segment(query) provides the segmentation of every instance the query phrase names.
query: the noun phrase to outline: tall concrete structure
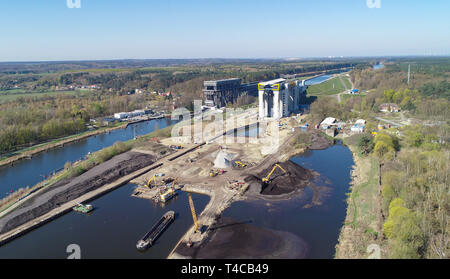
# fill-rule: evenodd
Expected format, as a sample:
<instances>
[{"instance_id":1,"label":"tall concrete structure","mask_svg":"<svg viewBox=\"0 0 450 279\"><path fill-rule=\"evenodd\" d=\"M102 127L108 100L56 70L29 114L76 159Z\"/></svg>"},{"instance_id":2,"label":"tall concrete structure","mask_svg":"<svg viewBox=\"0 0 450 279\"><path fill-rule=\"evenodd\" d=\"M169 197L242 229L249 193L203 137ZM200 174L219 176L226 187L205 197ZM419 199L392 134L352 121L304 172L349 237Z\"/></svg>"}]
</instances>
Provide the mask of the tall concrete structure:
<instances>
[{"instance_id":1,"label":"tall concrete structure","mask_svg":"<svg viewBox=\"0 0 450 279\"><path fill-rule=\"evenodd\" d=\"M227 105L227 103L234 103L236 100L242 93L247 92L248 95L256 96L258 91L257 83L249 84L241 84L241 79L237 78L231 78L233 79L216 80L208 81L204 81L204 89L203 89L205 100L205 105L213 107L223 107Z\"/></svg>"},{"instance_id":2,"label":"tall concrete structure","mask_svg":"<svg viewBox=\"0 0 450 279\"><path fill-rule=\"evenodd\" d=\"M306 91L307 87L304 83L304 81L300 84L298 80L294 81L288 81L285 79L278 79L270 81L264 82L258 84L259 112L259 118L271 118L278 119L289 116L291 113L295 113L300 109L300 105L306 103Z\"/></svg>"},{"instance_id":3,"label":"tall concrete structure","mask_svg":"<svg viewBox=\"0 0 450 279\"><path fill-rule=\"evenodd\" d=\"M241 91L241 79L237 78L229 79L210 81L204 81L204 87L203 91L205 96L205 105L210 106L224 107L229 102L233 102L239 95Z\"/></svg>"}]
</instances>

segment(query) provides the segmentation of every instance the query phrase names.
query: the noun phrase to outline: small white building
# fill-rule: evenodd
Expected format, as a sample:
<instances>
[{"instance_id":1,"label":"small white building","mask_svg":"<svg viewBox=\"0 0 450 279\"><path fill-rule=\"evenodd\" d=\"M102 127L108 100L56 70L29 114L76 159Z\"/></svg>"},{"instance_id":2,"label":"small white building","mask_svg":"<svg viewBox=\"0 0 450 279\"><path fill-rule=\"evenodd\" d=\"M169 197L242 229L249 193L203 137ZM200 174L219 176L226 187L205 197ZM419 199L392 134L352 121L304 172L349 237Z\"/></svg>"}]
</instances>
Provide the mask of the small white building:
<instances>
[{"instance_id":1,"label":"small white building","mask_svg":"<svg viewBox=\"0 0 450 279\"><path fill-rule=\"evenodd\" d=\"M336 123L336 119L332 117L327 117L326 119L322 121L320 125L322 129L327 129L334 125Z\"/></svg>"},{"instance_id":2,"label":"small white building","mask_svg":"<svg viewBox=\"0 0 450 279\"><path fill-rule=\"evenodd\" d=\"M358 119L360 120L357 120L353 126L351 127L351 131L353 132L360 133L364 132L366 121L362 119Z\"/></svg>"},{"instance_id":3,"label":"small white building","mask_svg":"<svg viewBox=\"0 0 450 279\"><path fill-rule=\"evenodd\" d=\"M116 113L114 114L114 118L119 119L124 119L129 117L129 113L125 112L119 112L121 113Z\"/></svg>"}]
</instances>

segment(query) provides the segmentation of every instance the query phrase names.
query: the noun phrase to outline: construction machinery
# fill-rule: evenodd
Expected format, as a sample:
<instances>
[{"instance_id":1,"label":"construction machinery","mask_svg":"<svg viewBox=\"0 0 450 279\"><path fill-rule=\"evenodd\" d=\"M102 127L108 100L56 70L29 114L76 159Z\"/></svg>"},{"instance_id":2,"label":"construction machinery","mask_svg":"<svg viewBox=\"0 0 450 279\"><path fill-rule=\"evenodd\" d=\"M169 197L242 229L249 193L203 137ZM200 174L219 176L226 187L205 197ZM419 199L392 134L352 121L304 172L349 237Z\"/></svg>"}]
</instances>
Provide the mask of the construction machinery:
<instances>
[{"instance_id":1,"label":"construction machinery","mask_svg":"<svg viewBox=\"0 0 450 279\"><path fill-rule=\"evenodd\" d=\"M189 191L188 193L189 203L191 212L192 214L194 225L194 232L200 232L199 230L199 226L195 209L191 193Z\"/></svg>"},{"instance_id":2,"label":"construction machinery","mask_svg":"<svg viewBox=\"0 0 450 279\"><path fill-rule=\"evenodd\" d=\"M244 168L248 166L249 165L241 161L233 161L233 166L239 168Z\"/></svg>"},{"instance_id":3,"label":"construction machinery","mask_svg":"<svg viewBox=\"0 0 450 279\"><path fill-rule=\"evenodd\" d=\"M177 180L177 178L175 178L172 183L171 187L161 194L160 195L160 199L162 202L166 202L176 195L175 184Z\"/></svg>"},{"instance_id":4,"label":"construction machinery","mask_svg":"<svg viewBox=\"0 0 450 279\"><path fill-rule=\"evenodd\" d=\"M272 175L277 168L280 168L284 173L285 174L288 172L278 164L275 164L272 170L267 176L268 177L262 178L262 182L264 183L268 183L270 180L271 175Z\"/></svg>"},{"instance_id":5,"label":"construction machinery","mask_svg":"<svg viewBox=\"0 0 450 279\"><path fill-rule=\"evenodd\" d=\"M157 186L156 175L153 175L148 181L146 185L144 185L148 188L152 188L150 186L152 185L150 185L153 179L154 183L154 186Z\"/></svg>"},{"instance_id":6,"label":"construction machinery","mask_svg":"<svg viewBox=\"0 0 450 279\"><path fill-rule=\"evenodd\" d=\"M210 177L214 177L220 174L223 174L225 171L222 169L211 169L209 175Z\"/></svg>"}]
</instances>

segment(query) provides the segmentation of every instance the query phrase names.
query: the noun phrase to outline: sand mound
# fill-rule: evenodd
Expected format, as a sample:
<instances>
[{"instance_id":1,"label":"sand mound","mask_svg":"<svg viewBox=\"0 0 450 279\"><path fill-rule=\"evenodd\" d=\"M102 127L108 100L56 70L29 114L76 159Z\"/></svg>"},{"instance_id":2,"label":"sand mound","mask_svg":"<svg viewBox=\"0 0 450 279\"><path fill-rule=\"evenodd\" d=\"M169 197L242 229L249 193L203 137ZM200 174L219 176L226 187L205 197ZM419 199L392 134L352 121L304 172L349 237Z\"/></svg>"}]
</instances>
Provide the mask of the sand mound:
<instances>
[{"instance_id":1,"label":"sand mound","mask_svg":"<svg viewBox=\"0 0 450 279\"><path fill-rule=\"evenodd\" d=\"M220 151L219 151L214 162L214 167L217 168L230 168L232 165L232 161L234 157L233 155L223 150L222 150Z\"/></svg>"}]
</instances>

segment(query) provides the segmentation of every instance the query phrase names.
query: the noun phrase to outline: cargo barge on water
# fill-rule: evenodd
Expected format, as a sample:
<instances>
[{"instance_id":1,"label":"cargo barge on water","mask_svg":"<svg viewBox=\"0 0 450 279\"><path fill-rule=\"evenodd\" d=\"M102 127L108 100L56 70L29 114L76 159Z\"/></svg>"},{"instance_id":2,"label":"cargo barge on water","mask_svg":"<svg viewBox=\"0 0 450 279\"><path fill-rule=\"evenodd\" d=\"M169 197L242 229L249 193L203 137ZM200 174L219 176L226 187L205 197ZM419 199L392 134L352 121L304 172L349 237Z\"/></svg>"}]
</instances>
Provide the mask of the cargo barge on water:
<instances>
[{"instance_id":1,"label":"cargo barge on water","mask_svg":"<svg viewBox=\"0 0 450 279\"><path fill-rule=\"evenodd\" d=\"M142 239L137 242L136 248L140 251L144 251L148 249L156 240L169 225L174 221L175 217L175 213L174 211L170 211L166 213L161 217L161 218L152 228L149 232L146 233Z\"/></svg>"}]
</instances>

